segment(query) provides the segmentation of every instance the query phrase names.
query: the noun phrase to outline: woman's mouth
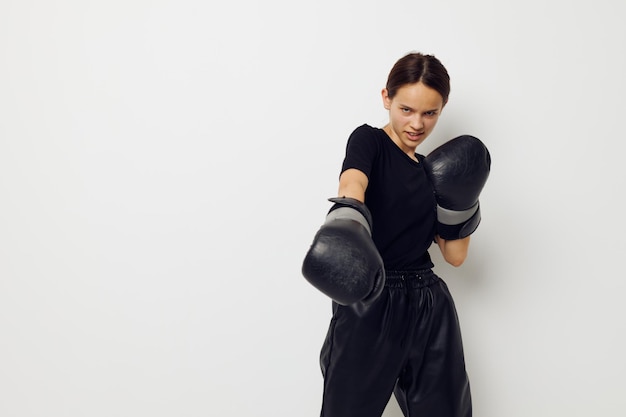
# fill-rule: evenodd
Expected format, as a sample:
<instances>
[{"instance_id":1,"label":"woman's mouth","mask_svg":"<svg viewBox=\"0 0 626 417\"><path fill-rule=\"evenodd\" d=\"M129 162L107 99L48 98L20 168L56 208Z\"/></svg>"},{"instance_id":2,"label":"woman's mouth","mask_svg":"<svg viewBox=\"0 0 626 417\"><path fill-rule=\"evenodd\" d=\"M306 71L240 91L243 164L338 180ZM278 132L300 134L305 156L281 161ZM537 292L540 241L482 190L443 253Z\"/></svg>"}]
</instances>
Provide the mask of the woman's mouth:
<instances>
[{"instance_id":1,"label":"woman's mouth","mask_svg":"<svg viewBox=\"0 0 626 417\"><path fill-rule=\"evenodd\" d=\"M423 132L406 132L409 139L414 141L416 140L418 140L423 136Z\"/></svg>"}]
</instances>

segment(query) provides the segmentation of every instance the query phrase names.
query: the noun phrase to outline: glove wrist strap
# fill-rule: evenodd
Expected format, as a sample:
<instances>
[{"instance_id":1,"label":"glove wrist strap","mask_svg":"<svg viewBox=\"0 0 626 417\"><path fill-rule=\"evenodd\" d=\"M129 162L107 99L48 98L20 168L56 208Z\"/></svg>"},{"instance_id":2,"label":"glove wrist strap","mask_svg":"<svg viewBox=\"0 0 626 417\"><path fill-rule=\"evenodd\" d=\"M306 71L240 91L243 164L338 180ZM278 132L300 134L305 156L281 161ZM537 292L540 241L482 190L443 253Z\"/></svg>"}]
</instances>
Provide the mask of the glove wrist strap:
<instances>
[{"instance_id":1,"label":"glove wrist strap","mask_svg":"<svg viewBox=\"0 0 626 417\"><path fill-rule=\"evenodd\" d=\"M328 224L328 223L338 219L343 219L352 220L357 222L367 229L369 235L371 236L371 229L367 220L359 211L350 207L340 207L331 211L326 217L325 223Z\"/></svg>"},{"instance_id":2,"label":"glove wrist strap","mask_svg":"<svg viewBox=\"0 0 626 417\"><path fill-rule=\"evenodd\" d=\"M477 202L476 204L468 209L460 211L446 209L438 205L437 206L437 220L441 223L447 225L456 225L461 224L471 219L479 208L479 203Z\"/></svg>"}]
</instances>

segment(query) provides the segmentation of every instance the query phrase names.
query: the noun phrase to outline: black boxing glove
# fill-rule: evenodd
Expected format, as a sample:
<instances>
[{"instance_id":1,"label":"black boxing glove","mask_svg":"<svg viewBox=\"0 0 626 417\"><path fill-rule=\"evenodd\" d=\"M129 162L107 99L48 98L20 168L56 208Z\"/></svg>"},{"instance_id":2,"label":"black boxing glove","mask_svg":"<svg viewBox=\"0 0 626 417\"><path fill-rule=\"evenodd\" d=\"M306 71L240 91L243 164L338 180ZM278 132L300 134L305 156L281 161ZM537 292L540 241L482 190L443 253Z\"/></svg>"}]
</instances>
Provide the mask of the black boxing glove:
<instances>
[{"instance_id":1,"label":"black boxing glove","mask_svg":"<svg viewBox=\"0 0 626 417\"><path fill-rule=\"evenodd\" d=\"M479 199L479 195L483 188L489 175L491 160L489 151L481 141L473 136L463 135L449 141L432 151L424 160L425 170L433 186L437 202L437 234L444 239L451 240L464 238L472 234L479 225L481 218Z\"/></svg>"},{"instance_id":2,"label":"black boxing glove","mask_svg":"<svg viewBox=\"0 0 626 417\"><path fill-rule=\"evenodd\" d=\"M372 218L369 210L364 203L352 198L341 197L328 199L335 203L328 213L325 222L315 236L312 244L305 257L302 267L302 274L312 285L339 304L346 305L361 301L367 303L378 297L384 287L385 275L383 261L371 237Z\"/></svg>"}]
</instances>

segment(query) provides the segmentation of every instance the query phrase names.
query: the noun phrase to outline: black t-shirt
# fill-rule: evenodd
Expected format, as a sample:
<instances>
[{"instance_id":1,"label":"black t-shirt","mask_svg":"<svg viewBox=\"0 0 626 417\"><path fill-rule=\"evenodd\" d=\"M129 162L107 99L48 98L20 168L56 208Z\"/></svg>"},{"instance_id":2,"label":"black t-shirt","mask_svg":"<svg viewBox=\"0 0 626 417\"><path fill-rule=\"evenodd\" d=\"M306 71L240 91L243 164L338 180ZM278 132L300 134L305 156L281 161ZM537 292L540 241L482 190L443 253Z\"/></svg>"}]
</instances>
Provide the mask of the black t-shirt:
<instances>
[{"instance_id":1,"label":"black t-shirt","mask_svg":"<svg viewBox=\"0 0 626 417\"><path fill-rule=\"evenodd\" d=\"M427 251L434 239L436 220L436 202L432 186L423 169L423 164L415 161L403 152L382 129L362 125L354 130L348 140L342 172L350 168L355 168L363 172L368 178L368 185L365 195L365 203L372 213L373 224L372 237L388 270L411 270L431 268L433 264ZM423 161L424 155L416 154L419 161Z\"/></svg>"}]
</instances>

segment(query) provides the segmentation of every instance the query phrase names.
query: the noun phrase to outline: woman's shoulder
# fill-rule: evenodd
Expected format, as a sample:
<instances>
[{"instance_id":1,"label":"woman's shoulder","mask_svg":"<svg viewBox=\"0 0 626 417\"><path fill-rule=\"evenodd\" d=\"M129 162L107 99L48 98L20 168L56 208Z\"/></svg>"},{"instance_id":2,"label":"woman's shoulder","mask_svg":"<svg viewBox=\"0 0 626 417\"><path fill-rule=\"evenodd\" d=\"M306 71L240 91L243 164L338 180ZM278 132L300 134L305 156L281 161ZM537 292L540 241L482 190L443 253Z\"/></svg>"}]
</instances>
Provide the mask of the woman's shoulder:
<instances>
[{"instance_id":1,"label":"woman's shoulder","mask_svg":"<svg viewBox=\"0 0 626 417\"><path fill-rule=\"evenodd\" d=\"M370 134L370 135L374 134L378 134L381 130L380 128L374 127L368 124L363 124L354 129L353 134L355 133Z\"/></svg>"},{"instance_id":2,"label":"woman's shoulder","mask_svg":"<svg viewBox=\"0 0 626 417\"><path fill-rule=\"evenodd\" d=\"M373 139L378 141L382 137L380 132L385 133L382 129L372 126L368 124L362 124L353 130L350 136L352 138L350 139L357 138L360 140L364 139L371 140Z\"/></svg>"},{"instance_id":3,"label":"woman's shoulder","mask_svg":"<svg viewBox=\"0 0 626 417\"><path fill-rule=\"evenodd\" d=\"M374 156L380 152L381 144L380 135L379 131L383 131L367 124L364 124L359 126L350 134L347 145L347 149L349 153L355 153Z\"/></svg>"}]
</instances>

